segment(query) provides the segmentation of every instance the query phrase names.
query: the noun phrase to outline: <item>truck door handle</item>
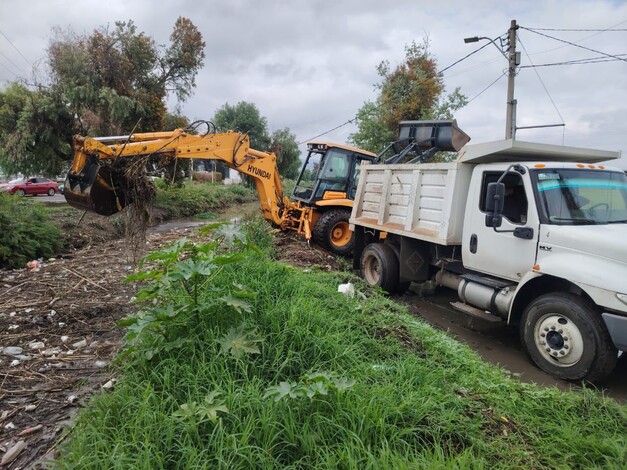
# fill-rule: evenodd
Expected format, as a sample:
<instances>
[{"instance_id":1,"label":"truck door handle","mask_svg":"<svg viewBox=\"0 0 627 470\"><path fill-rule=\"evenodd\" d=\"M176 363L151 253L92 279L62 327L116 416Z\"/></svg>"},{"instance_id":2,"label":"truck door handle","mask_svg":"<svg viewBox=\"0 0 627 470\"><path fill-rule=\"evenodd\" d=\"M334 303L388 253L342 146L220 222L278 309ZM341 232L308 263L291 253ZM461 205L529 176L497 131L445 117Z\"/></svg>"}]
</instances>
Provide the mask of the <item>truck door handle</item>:
<instances>
[{"instance_id":1,"label":"truck door handle","mask_svg":"<svg viewBox=\"0 0 627 470\"><path fill-rule=\"evenodd\" d=\"M478 239L476 234L472 234L470 240L469 248L470 252L474 254L475 253L477 252Z\"/></svg>"}]
</instances>

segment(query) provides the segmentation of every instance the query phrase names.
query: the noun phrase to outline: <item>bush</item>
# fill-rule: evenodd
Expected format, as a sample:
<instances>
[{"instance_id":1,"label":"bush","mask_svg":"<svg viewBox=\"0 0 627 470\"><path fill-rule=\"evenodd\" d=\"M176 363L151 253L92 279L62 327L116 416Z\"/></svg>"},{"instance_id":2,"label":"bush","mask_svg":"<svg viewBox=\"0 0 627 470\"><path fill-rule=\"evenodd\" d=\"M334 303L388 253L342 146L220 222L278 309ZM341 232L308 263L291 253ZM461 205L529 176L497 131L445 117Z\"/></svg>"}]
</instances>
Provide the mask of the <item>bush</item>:
<instances>
[{"instance_id":1,"label":"bush","mask_svg":"<svg viewBox=\"0 0 627 470\"><path fill-rule=\"evenodd\" d=\"M61 234L58 228L50 219L44 208L33 202L0 193L0 268L14 268L23 267L28 261L39 258L53 257L62 246Z\"/></svg>"},{"instance_id":2,"label":"bush","mask_svg":"<svg viewBox=\"0 0 627 470\"><path fill-rule=\"evenodd\" d=\"M214 184L190 182L186 182L182 187L170 186L162 188L157 184L157 194L155 202L155 207L163 211L166 218L191 216L202 213L224 208L246 202L251 202L258 199L256 192L252 189L239 185L232 185L226 186L219 184Z\"/></svg>"}]
</instances>

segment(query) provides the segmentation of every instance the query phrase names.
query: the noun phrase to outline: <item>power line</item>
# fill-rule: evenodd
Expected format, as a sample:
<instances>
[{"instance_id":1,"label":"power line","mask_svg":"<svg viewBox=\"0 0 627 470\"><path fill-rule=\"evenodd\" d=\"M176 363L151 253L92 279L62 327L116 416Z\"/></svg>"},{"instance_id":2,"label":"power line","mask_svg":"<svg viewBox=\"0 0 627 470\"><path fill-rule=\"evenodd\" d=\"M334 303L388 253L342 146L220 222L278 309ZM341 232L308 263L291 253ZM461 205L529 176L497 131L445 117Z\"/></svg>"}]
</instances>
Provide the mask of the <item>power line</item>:
<instances>
[{"instance_id":1,"label":"power line","mask_svg":"<svg viewBox=\"0 0 627 470\"><path fill-rule=\"evenodd\" d=\"M498 82L498 81L506 75L507 71L504 71L497 79L492 82L486 87L467 102L467 104L471 103L473 101Z\"/></svg>"},{"instance_id":2,"label":"power line","mask_svg":"<svg viewBox=\"0 0 627 470\"><path fill-rule=\"evenodd\" d=\"M460 59L457 60L446 67L439 71L435 75L436 77L442 75L446 71L478 52L491 43L488 42ZM299 146L310 141L318 138L356 121L359 118L356 116L335 127L322 133L298 143ZM429 77L418 83L418 85L425 83L435 77ZM371 112L376 110L382 107L385 103L381 103L373 108Z\"/></svg>"},{"instance_id":3,"label":"power line","mask_svg":"<svg viewBox=\"0 0 627 470\"><path fill-rule=\"evenodd\" d=\"M526 68L533 68L553 66L570 65L578 65L593 64L605 62L613 62L621 59L618 59L623 56L627 56L627 54L617 54L617 58L607 58L604 56L600 56L583 59L574 60L543 64L525 65L519 67L519 69Z\"/></svg>"},{"instance_id":4,"label":"power line","mask_svg":"<svg viewBox=\"0 0 627 470\"><path fill-rule=\"evenodd\" d=\"M562 122L560 123L564 124L564 119L556 105L553 99L541 77L539 73L535 67L534 69L533 69L537 76L552 104L560 118ZM518 41L521 45L530 63L533 65L533 63L524 45L520 40L518 37Z\"/></svg>"},{"instance_id":5,"label":"power line","mask_svg":"<svg viewBox=\"0 0 627 470\"><path fill-rule=\"evenodd\" d=\"M602 29L576 29L554 28L528 28L537 31L550 31L573 32L623 32L627 31L627 29L614 29L610 28Z\"/></svg>"},{"instance_id":6,"label":"power line","mask_svg":"<svg viewBox=\"0 0 627 470\"><path fill-rule=\"evenodd\" d=\"M520 28L551 39L567 44L580 48L599 54L619 60L626 61L627 63L627 59L610 54L597 50L590 48L568 41L554 37L526 27L520 26Z\"/></svg>"},{"instance_id":7,"label":"power line","mask_svg":"<svg viewBox=\"0 0 627 470\"><path fill-rule=\"evenodd\" d=\"M3 31L0 30L0 34L5 38L18 53L28 65L32 66L32 64L13 43L6 35Z\"/></svg>"},{"instance_id":8,"label":"power line","mask_svg":"<svg viewBox=\"0 0 627 470\"><path fill-rule=\"evenodd\" d=\"M4 54L1 52L0 51L0 56L2 57L8 62L12 65L20 72L24 72L22 68L16 64L9 58Z\"/></svg>"}]
</instances>

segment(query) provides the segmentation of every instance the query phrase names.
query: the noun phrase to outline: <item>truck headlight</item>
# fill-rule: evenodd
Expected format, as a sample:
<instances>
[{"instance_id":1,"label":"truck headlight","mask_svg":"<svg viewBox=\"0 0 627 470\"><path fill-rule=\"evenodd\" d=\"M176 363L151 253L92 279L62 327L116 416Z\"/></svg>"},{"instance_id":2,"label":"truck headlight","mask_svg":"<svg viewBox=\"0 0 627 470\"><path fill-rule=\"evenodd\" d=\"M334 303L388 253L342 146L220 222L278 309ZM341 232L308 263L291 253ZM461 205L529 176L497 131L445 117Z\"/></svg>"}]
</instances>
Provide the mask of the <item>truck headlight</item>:
<instances>
[{"instance_id":1,"label":"truck headlight","mask_svg":"<svg viewBox=\"0 0 627 470\"><path fill-rule=\"evenodd\" d=\"M622 302L625 304L627 304L627 294L616 293L616 297Z\"/></svg>"}]
</instances>

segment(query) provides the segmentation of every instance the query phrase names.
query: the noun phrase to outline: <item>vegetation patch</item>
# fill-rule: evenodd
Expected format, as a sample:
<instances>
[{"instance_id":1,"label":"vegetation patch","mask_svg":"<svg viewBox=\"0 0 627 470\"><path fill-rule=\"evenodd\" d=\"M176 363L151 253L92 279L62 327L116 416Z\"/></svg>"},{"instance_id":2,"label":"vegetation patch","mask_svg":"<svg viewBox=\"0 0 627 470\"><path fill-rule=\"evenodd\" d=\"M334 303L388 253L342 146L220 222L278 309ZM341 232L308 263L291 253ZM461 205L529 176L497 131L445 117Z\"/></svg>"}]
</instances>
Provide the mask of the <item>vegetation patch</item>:
<instances>
[{"instance_id":1,"label":"vegetation patch","mask_svg":"<svg viewBox=\"0 0 627 470\"><path fill-rule=\"evenodd\" d=\"M28 261L36 259L53 257L61 247L63 243L60 231L56 224L49 217L45 209L32 201L0 193L0 268L13 268L24 267Z\"/></svg>"},{"instance_id":2,"label":"vegetation patch","mask_svg":"<svg viewBox=\"0 0 627 470\"><path fill-rule=\"evenodd\" d=\"M120 380L113 392L99 395L83 413L61 455L62 468L566 468L620 467L625 460L625 409L589 390L565 393L553 388L542 389L510 379L505 372L482 361L466 347L409 315L405 309L359 283L356 287L368 297L349 298L336 291L341 275L302 270L274 262L232 228L221 227L211 243L195 244L183 240L145 258L143 271L131 278L144 284L138 295L140 312L122 321L127 330L127 346L119 362ZM231 239L235 250L224 248Z\"/></svg>"},{"instance_id":3,"label":"vegetation patch","mask_svg":"<svg viewBox=\"0 0 627 470\"><path fill-rule=\"evenodd\" d=\"M158 210L160 218L167 219L181 217L188 217L222 209L246 202L251 202L259 199L254 189L240 185L226 185L186 181L182 186L166 185L161 181L157 179L157 190L154 208Z\"/></svg>"}]
</instances>

